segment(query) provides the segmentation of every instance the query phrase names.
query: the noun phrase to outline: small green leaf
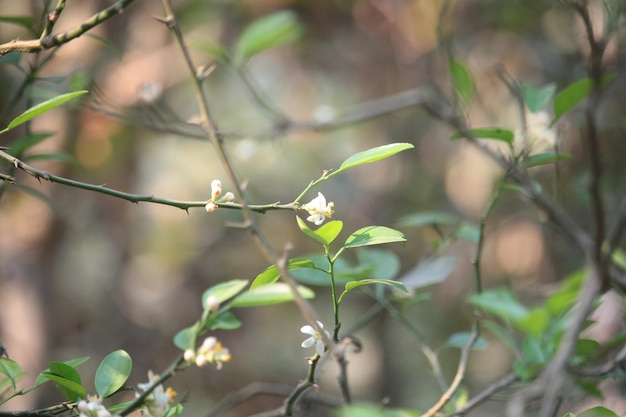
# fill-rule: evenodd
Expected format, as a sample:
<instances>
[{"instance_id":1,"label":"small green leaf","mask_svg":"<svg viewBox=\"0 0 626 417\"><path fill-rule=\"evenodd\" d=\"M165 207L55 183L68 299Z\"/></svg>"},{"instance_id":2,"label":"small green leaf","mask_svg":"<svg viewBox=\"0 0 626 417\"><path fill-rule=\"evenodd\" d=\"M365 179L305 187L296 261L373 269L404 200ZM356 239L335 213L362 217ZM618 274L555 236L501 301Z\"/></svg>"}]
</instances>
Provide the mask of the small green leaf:
<instances>
[{"instance_id":1,"label":"small green leaf","mask_svg":"<svg viewBox=\"0 0 626 417\"><path fill-rule=\"evenodd\" d=\"M111 353L105 357L97 369L95 377L95 390L103 399L115 393L124 385L130 374L132 367L132 360L129 354L123 350L118 350Z\"/></svg>"},{"instance_id":2,"label":"small green leaf","mask_svg":"<svg viewBox=\"0 0 626 417\"><path fill-rule=\"evenodd\" d=\"M40 376L46 379L53 381L68 400L73 401L85 397L85 390L82 386L80 376L74 367L63 362L58 362L52 361L49 365L49 370L41 373Z\"/></svg>"},{"instance_id":3,"label":"small green leaf","mask_svg":"<svg viewBox=\"0 0 626 417\"><path fill-rule=\"evenodd\" d=\"M175 346L184 351L188 349L194 349L197 335L197 329L198 327L196 323L195 325L186 328L179 331L175 336L173 340Z\"/></svg>"},{"instance_id":4,"label":"small green leaf","mask_svg":"<svg viewBox=\"0 0 626 417\"><path fill-rule=\"evenodd\" d=\"M362 279L364 280L354 281L350 282L345 285L345 289L338 299L338 303L340 303L345 295L350 291L361 286L366 285L381 284L391 286L395 288L408 293L407 289L403 283L397 281L376 279Z\"/></svg>"},{"instance_id":5,"label":"small green leaf","mask_svg":"<svg viewBox=\"0 0 626 417\"><path fill-rule=\"evenodd\" d=\"M405 284L407 288L414 289L423 288L440 283L444 281L454 272L456 265L456 257L453 255L444 255L440 257L431 259L427 259L421 262L407 273L399 280Z\"/></svg>"},{"instance_id":6,"label":"small green leaf","mask_svg":"<svg viewBox=\"0 0 626 417\"><path fill-rule=\"evenodd\" d=\"M243 32L237 41L235 46L235 50L238 62L242 62L248 59L254 55L265 50L297 39L301 34L303 30L301 25L295 12L288 10L283 10L262 17L251 23Z\"/></svg>"},{"instance_id":7,"label":"small green leaf","mask_svg":"<svg viewBox=\"0 0 626 417\"><path fill-rule=\"evenodd\" d=\"M550 152L545 152L547 153L543 153L532 155L525 159L523 162L527 167L531 167L548 164L558 161L571 159L572 158L571 154Z\"/></svg>"},{"instance_id":8,"label":"small green leaf","mask_svg":"<svg viewBox=\"0 0 626 417\"><path fill-rule=\"evenodd\" d=\"M4 374L9 379L14 390L16 389L16 379L20 377L23 373L19 364L11 359L5 358L0 358L0 373Z\"/></svg>"},{"instance_id":9,"label":"small green leaf","mask_svg":"<svg viewBox=\"0 0 626 417\"><path fill-rule=\"evenodd\" d=\"M347 239L343 247L346 248L350 248L396 242L406 242L405 236L400 232L396 230L382 226L370 226L360 229L351 234Z\"/></svg>"},{"instance_id":10,"label":"small green leaf","mask_svg":"<svg viewBox=\"0 0 626 417\"><path fill-rule=\"evenodd\" d=\"M316 240L325 246L329 246L331 244L341 231L343 227L343 222L339 221L332 221L325 224L316 230L312 230L300 217L296 216L297 223L302 232L308 236Z\"/></svg>"},{"instance_id":11,"label":"small green leaf","mask_svg":"<svg viewBox=\"0 0 626 417\"><path fill-rule=\"evenodd\" d=\"M484 321L482 326L489 331L507 346L512 352L516 352L517 348L517 344L515 339L510 330L503 327L496 323L492 321Z\"/></svg>"},{"instance_id":12,"label":"small green leaf","mask_svg":"<svg viewBox=\"0 0 626 417\"><path fill-rule=\"evenodd\" d=\"M207 304L208 297L212 296L216 297L219 303L222 303L233 297L245 289L249 282L248 280L233 280L224 282L211 287L204 292L202 296L202 304L204 309L210 308Z\"/></svg>"},{"instance_id":13,"label":"small green leaf","mask_svg":"<svg viewBox=\"0 0 626 417\"><path fill-rule=\"evenodd\" d=\"M511 323L517 323L523 320L528 316L528 309L518 301L509 290L503 289L494 289L478 294L471 295L468 300L471 304L493 315Z\"/></svg>"},{"instance_id":14,"label":"small green leaf","mask_svg":"<svg viewBox=\"0 0 626 417\"><path fill-rule=\"evenodd\" d=\"M472 337L472 334L469 332L460 332L451 335L448 339L444 346L444 347L463 348L468 344ZM480 350L485 350L488 346L488 341L482 337L478 337L471 349Z\"/></svg>"},{"instance_id":15,"label":"small green leaf","mask_svg":"<svg viewBox=\"0 0 626 417\"><path fill-rule=\"evenodd\" d=\"M275 264L269 267L255 278L250 287L252 289L265 285L272 284L276 282L280 277L280 270ZM309 259L305 258L295 258L289 260L288 265L288 270L294 270L304 268L311 268L315 266L313 262Z\"/></svg>"},{"instance_id":16,"label":"small green leaf","mask_svg":"<svg viewBox=\"0 0 626 417\"><path fill-rule=\"evenodd\" d=\"M20 157L24 152L33 146L41 142L46 139L52 135L52 133L35 133L37 134L32 134L21 137L12 142L9 146L9 150L6 152L15 157Z\"/></svg>"},{"instance_id":17,"label":"small green leaf","mask_svg":"<svg viewBox=\"0 0 626 417\"><path fill-rule=\"evenodd\" d=\"M536 308L529 311L525 318L520 320L515 323L516 327L517 327L525 332L535 336L537 336L544 332L548 324L549 316L547 308Z\"/></svg>"},{"instance_id":18,"label":"small green leaf","mask_svg":"<svg viewBox=\"0 0 626 417\"><path fill-rule=\"evenodd\" d=\"M407 143L394 143L373 148L359 152L346 159L337 170L331 173L327 176L328 178L341 172L353 167L378 161L392 156L405 150L414 148L414 145Z\"/></svg>"},{"instance_id":19,"label":"small green leaf","mask_svg":"<svg viewBox=\"0 0 626 417\"><path fill-rule=\"evenodd\" d=\"M523 84L521 87L522 93L526 106L531 112L536 113L543 111L545 109L552 98L556 90L556 86L553 82L542 87L535 87Z\"/></svg>"},{"instance_id":20,"label":"small green leaf","mask_svg":"<svg viewBox=\"0 0 626 417\"><path fill-rule=\"evenodd\" d=\"M232 330L240 328L242 325L241 321L238 320L235 315L228 311L222 313L217 317L214 320L209 327L210 330Z\"/></svg>"},{"instance_id":21,"label":"small green leaf","mask_svg":"<svg viewBox=\"0 0 626 417\"><path fill-rule=\"evenodd\" d=\"M471 73L461 61L454 59L452 59L450 63L450 72L454 89L459 99L467 103L471 100L475 92L475 83Z\"/></svg>"},{"instance_id":22,"label":"small green leaf","mask_svg":"<svg viewBox=\"0 0 626 417\"><path fill-rule=\"evenodd\" d=\"M276 304L293 301L294 297L290 287L284 283L275 283L258 287L240 295L230 302L230 307L252 307ZM306 299L314 298L314 292L308 288L299 285L297 288L300 295Z\"/></svg>"},{"instance_id":23,"label":"small green leaf","mask_svg":"<svg viewBox=\"0 0 626 417\"><path fill-rule=\"evenodd\" d=\"M3 133L31 120L32 119L38 116L62 105L68 101L85 94L88 93L87 89L75 92L63 94L41 103L30 108L16 118L3 130L0 133Z\"/></svg>"},{"instance_id":24,"label":"small green leaf","mask_svg":"<svg viewBox=\"0 0 626 417\"><path fill-rule=\"evenodd\" d=\"M205 40L194 43L194 47L199 50L207 54L216 60L220 62L229 62L229 55L227 50L220 44Z\"/></svg>"},{"instance_id":25,"label":"small green leaf","mask_svg":"<svg viewBox=\"0 0 626 417\"><path fill-rule=\"evenodd\" d=\"M443 212L420 212L408 215L401 218L398 223L400 227L421 227L439 225L443 225L456 226L461 220L458 216Z\"/></svg>"},{"instance_id":26,"label":"small green leaf","mask_svg":"<svg viewBox=\"0 0 626 417\"><path fill-rule=\"evenodd\" d=\"M580 80L571 84L562 91L556 95L553 105L553 109L555 117L553 123L566 113L575 107L591 93L593 87L593 83L591 79L587 78L587 79ZM601 87L605 87L608 84L615 78L616 74L612 73L606 75L601 82Z\"/></svg>"},{"instance_id":27,"label":"small green leaf","mask_svg":"<svg viewBox=\"0 0 626 417\"><path fill-rule=\"evenodd\" d=\"M470 129L468 130L469 134L474 137L480 139L491 139L503 141L508 143L512 143L514 139L514 133L510 130L494 127L496 128L484 128ZM457 132L450 137L450 140L456 140L461 139L468 136L461 132Z\"/></svg>"},{"instance_id":28,"label":"small green leaf","mask_svg":"<svg viewBox=\"0 0 626 417\"><path fill-rule=\"evenodd\" d=\"M597 407L590 408L581 412L577 414L577 417L619 417L616 413L609 409L605 407L601 406L595 406Z\"/></svg>"}]
</instances>

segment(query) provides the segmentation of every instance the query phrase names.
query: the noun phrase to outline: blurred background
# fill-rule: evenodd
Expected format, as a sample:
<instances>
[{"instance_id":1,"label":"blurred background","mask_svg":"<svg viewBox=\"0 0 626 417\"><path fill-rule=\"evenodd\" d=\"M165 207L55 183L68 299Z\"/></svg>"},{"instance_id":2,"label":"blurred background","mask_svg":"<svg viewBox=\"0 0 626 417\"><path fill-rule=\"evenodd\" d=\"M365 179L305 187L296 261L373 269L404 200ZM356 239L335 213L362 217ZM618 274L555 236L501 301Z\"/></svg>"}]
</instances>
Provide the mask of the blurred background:
<instances>
[{"instance_id":1,"label":"blurred background","mask_svg":"<svg viewBox=\"0 0 626 417\"><path fill-rule=\"evenodd\" d=\"M34 180L16 171L18 186L3 185L0 206L0 341L28 373L21 385L28 386L49 361L88 355L93 359L81 367L83 379L89 382L99 361L114 349L126 349L135 361L130 383L145 382L150 369L158 373L178 354L171 337L200 317L202 291L229 279L252 279L269 265L244 231L225 227L225 222L241 219L239 212L220 210L214 213L123 201L107 196ZM208 42L231 47L245 26L258 17L283 9L294 10L303 27L301 39L255 56L247 67L251 80L275 107L297 121L325 120L370 100L420 87L450 91L445 56L438 43L438 30L450 36L453 53L468 66L476 80L477 94L467 114L471 125L519 129L519 107L496 73L500 65L515 79L534 86L555 82L558 89L585 77L585 41L574 13L553 0L457 1L439 27L442 0L233 1L175 0L176 13L198 66L215 62L202 46ZM340 240L356 229L373 224L399 228L408 238L407 245L387 245L400 259L400 276L431 256L454 255L456 269L444 283L427 291L431 297L406 313L436 349L453 333L470 329L473 311L463 300L475 288L471 261L476 249L474 243L459 239L438 250L434 230L399 226L399 218L418 212L437 211L453 214L473 225L479 220L501 169L466 144L448 140L453 131L417 106L333 131L260 135L273 129L273 123L231 68L218 62L205 84L213 115L226 135L227 149L253 203L291 202L310 182L358 151L392 142L411 142L416 148L389 159L353 169L322 184L303 200L308 202L319 190L336 205L334 217L345 224ZM197 112L186 68L168 30L153 17L164 16L159 1L137 0L118 16L57 50L22 96L27 100L12 101L25 77L15 64L27 69L49 54L0 57L0 106L2 127L31 104L83 84L90 90L89 106L67 106L34 119L30 131L54 133L30 152L67 152L75 162L31 162L58 175L119 190L179 200L208 200L211 180L222 179L224 191L233 190L209 142L166 132L170 126L190 120ZM234 358L222 370L193 368L173 380L172 387L186 397L187 415L206 415L222 398L254 381L294 386L306 376L309 352L300 348L303 320L294 304L235 311L243 325L239 330L217 333ZM511 286L529 303L536 302L582 262L580 252L549 226L542 225L543 215L518 193L507 191L487 222L483 262L485 286ZM355 399L426 410L441 394L415 339L390 317L382 315L356 334L363 341L363 352L349 355L349 372ZM534 177L584 225L589 224L585 151L580 142L581 110L576 110L558 124L561 147L574 158L558 168L535 168ZM625 86L621 76L624 53L619 37L607 49L606 66L618 74L598 114L607 172L604 188L610 220L624 189L624 117L619 113ZM507 372L513 356L487 333L489 349L472 353L467 387L474 394ZM294 257L310 254L320 249L300 233L291 212L270 212L257 218L279 252L292 241ZM108 1L69 2L54 32L69 29L112 3ZM62 400L52 386L8 403L6 409L40 408ZM373 305L371 298L354 291L342 306L342 321L347 328ZM245 402L225 415L246 415L279 406L285 397L267 395ZM41 16L41 2L0 0L0 15ZM333 322L328 288L317 288L313 303L325 323ZM335 364L328 364L320 382L320 393L338 396ZM0 22L0 41L30 37L20 26ZM456 369L458 349L443 349L440 354L448 379ZM475 415L499 415L503 403L488 403ZM27 131L18 129L0 137L0 145L7 146ZM600 1L594 6L596 24L603 24Z\"/></svg>"}]
</instances>

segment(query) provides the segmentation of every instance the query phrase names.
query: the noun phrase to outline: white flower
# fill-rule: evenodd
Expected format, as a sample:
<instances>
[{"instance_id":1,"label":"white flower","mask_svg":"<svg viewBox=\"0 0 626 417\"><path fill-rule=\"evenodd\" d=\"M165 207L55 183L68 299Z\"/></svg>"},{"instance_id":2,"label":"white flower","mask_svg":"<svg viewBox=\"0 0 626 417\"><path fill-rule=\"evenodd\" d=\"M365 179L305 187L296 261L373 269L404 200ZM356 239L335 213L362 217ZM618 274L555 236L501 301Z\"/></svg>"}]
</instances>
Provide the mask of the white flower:
<instances>
[{"instance_id":1,"label":"white flower","mask_svg":"<svg viewBox=\"0 0 626 417\"><path fill-rule=\"evenodd\" d=\"M315 344L317 355L322 356L325 350L325 347L323 337L316 329L309 325L305 325L299 330L303 333L312 336L308 338L301 343L301 347L305 348L309 348ZM323 330L323 324L317 320L318 327L325 333L327 339L330 339L330 335L327 331Z\"/></svg>"},{"instance_id":2,"label":"white flower","mask_svg":"<svg viewBox=\"0 0 626 417\"><path fill-rule=\"evenodd\" d=\"M111 417L111 413L101 404L101 400L98 396L88 397L88 400L80 400L77 405L77 409L79 410L79 417Z\"/></svg>"},{"instance_id":3,"label":"white flower","mask_svg":"<svg viewBox=\"0 0 626 417\"><path fill-rule=\"evenodd\" d=\"M220 202L225 202L230 203L234 202L235 198L234 194L232 192L228 192L224 194L224 195L220 200Z\"/></svg>"},{"instance_id":4,"label":"white flower","mask_svg":"<svg viewBox=\"0 0 626 417\"><path fill-rule=\"evenodd\" d=\"M202 367L209 363L215 363L218 370L222 367L223 363L231 361L231 355L228 349L222 346L221 342L214 337L211 336L206 338L196 352L189 350L185 351L184 356L185 360L188 362L194 361L197 366Z\"/></svg>"},{"instance_id":5,"label":"white flower","mask_svg":"<svg viewBox=\"0 0 626 417\"><path fill-rule=\"evenodd\" d=\"M209 310L209 311L214 312L218 310L220 306L220 302L218 298L214 295L212 294L207 297L206 301L206 305Z\"/></svg>"},{"instance_id":6,"label":"white flower","mask_svg":"<svg viewBox=\"0 0 626 417\"><path fill-rule=\"evenodd\" d=\"M216 179L211 182L211 202L215 202L217 198L221 195L222 189L222 185L220 180Z\"/></svg>"},{"instance_id":7,"label":"white flower","mask_svg":"<svg viewBox=\"0 0 626 417\"><path fill-rule=\"evenodd\" d=\"M334 203L332 202L326 203L326 200L323 194L318 192L318 196L308 203L301 207L309 213L309 217L307 217L307 221L311 222L318 226L322 224L326 218L330 218L334 211Z\"/></svg>"},{"instance_id":8,"label":"white flower","mask_svg":"<svg viewBox=\"0 0 626 417\"><path fill-rule=\"evenodd\" d=\"M144 407L141 409L145 417L163 417L169 409L172 402L177 394L173 389L169 387L166 390L161 383L154 388L150 394L144 399ZM149 370L148 377L150 382L138 384L139 389L143 390L144 392L151 388L158 380L160 377Z\"/></svg>"},{"instance_id":9,"label":"white flower","mask_svg":"<svg viewBox=\"0 0 626 417\"><path fill-rule=\"evenodd\" d=\"M514 148L518 151L526 150L529 153L546 151L554 148L557 142L557 134L555 128L550 126L551 122L551 117L547 112L543 111L535 113L526 110L525 114L526 130L526 143L523 136L521 127L515 131L514 144Z\"/></svg>"},{"instance_id":10,"label":"white flower","mask_svg":"<svg viewBox=\"0 0 626 417\"><path fill-rule=\"evenodd\" d=\"M210 202L205 205L205 208L208 213L214 212L218 207L215 203Z\"/></svg>"}]
</instances>

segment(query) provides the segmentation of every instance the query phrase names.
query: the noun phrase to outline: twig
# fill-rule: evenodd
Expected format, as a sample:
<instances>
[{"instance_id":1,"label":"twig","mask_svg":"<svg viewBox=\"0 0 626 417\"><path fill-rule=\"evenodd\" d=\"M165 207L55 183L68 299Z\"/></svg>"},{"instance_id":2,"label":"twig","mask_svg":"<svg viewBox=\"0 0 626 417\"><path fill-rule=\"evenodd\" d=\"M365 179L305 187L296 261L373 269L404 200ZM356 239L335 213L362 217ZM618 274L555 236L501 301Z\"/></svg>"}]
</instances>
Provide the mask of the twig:
<instances>
[{"instance_id":1,"label":"twig","mask_svg":"<svg viewBox=\"0 0 626 417\"><path fill-rule=\"evenodd\" d=\"M117 14L121 13L133 0L118 0L117 2L88 19L81 24L65 32L54 35L48 35L40 39L28 40L14 40L0 45L0 57L10 52L20 52L33 53L59 46L81 36L93 28Z\"/></svg>"},{"instance_id":2,"label":"twig","mask_svg":"<svg viewBox=\"0 0 626 417\"><path fill-rule=\"evenodd\" d=\"M42 39L50 35L53 29L65 7L66 0L58 0L57 4L54 10L47 16L46 21L46 25L40 37Z\"/></svg>"},{"instance_id":3,"label":"twig","mask_svg":"<svg viewBox=\"0 0 626 417\"><path fill-rule=\"evenodd\" d=\"M516 373L511 372L503 377L499 380L491 384L481 392L470 399L465 405L454 412L450 417L456 417L464 415L485 401L489 399L497 392L509 386L519 380L519 378Z\"/></svg>"}]
</instances>

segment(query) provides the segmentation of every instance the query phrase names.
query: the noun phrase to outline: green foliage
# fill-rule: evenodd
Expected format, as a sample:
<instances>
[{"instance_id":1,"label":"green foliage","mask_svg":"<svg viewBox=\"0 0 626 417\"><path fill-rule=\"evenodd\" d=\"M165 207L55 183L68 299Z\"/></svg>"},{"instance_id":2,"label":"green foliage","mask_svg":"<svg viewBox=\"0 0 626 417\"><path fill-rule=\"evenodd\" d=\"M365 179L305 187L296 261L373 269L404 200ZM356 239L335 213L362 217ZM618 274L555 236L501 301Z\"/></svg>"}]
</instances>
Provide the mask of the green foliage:
<instances>
[{"instance_id":1,"label":"green foliage","mask_svg":"<svg viewBox=\"0 0 626 417\"><path fill-rule=\"evenodd\" d=\"M553 82L542 87L535 87L523 84L521 86L522 95L526 106L531 112L536 113L543 111L552 99L556 90L556 86Z\"/></svg>"},{"instance_id":2,"label":"green foliage","mask_svg":"<svg viewBox=\"0 0 626 417\"><path fill-rule=\"evenodd\" d=\"M208 299L212 296L216 298L219 303L223 303L232 298L241 292L248 285L249 281L247 280L229 280L231 281L224 282L211 287L204 292L202 296L202 306L206 311L209 307L207 303Z\"/></svg>"},{"instance_id":3,"label":"green foliage","mask_svg":"<svg viewBox=\"0 0 626 417\"><path fill-rule=\"evenodd\" d=\"M352 233L346 240L343 246L345 248L353 248L365 246L377 245L396 242L406 242L406 239L402 233L396 230L382 226L369 226L360 229Z\"/></svg>"},{"instance_id":4,"label":"green foliage","mask_svg":"<svg viewBox=\"0 0 626 417\"><path fill-rule=\"evenodd\" d=\"M23 375L22 369L18 363L10 359L6 358L0 357L0 373L4 374L8 378L14 390L16 389L16 380Z\"/></svg>"},{"instance_id":5,"label":"green foliage","mask_svg":"<svg viewBox=\"0 0 626 417\"><path fill-rule=\"evenodd\" d=\"M336 171L329 173L325 178L329 178L339 173L351 168L385 159L405 150L414 148L414 145L407 143L391 143L393 144L384 145L366 150L355 154L345 160Z\"/></svg>"},{"instance_id":6,"label":"green foliage","mask_svg":"<svg viewBox=\"0 0 626 417\"><path fill-rule=\"evenodd\" d=\"M129 354L123 350L118 350L106 356L100 364L96 372L95 379L95 389L99 396L105 398L115 393L124 385L129 376L132 369L132 360Z\"/></svg>"},{"instance_id":7,"label":"green foliage","mask_svg":"<svg viewBox=\"0 0 626 417\"><path fill-rule=\"evenodd\" d=\"M346 405L340 408L337 413L337 417L419 417L421 414L414 410L398 408L384 408L379 405L360 403L356 403L354 404Z\"/></svg>"},{"instance_id":8,"label":"green foliage","mask_svg":"<svg viewBox=\"0 0 626 417\"><path fill-rule=\"evenodd\" d=\"M450 62L450 72L453 86L457 97L465 103L469 103L473 97L476 89L475 82L468 68L458 59L452 59Z\"/></svg>"},{"instance_id":9,"label":"green foliage","mask_svg":"<svg viewBox=\"0 0 626 417\"><path fill-rule=\"evenodd\" d=\"M308 236L318 241L323 245L327 247L332 243L342 230L343 226L343 222L339 221L332 221L325 224L320 227L316 231L311 230L308 226L303 220L298 217L296 217L297 224L302 232Z\"/></svg>"},{"instance_id":10,"label":"green foliage","mask_svg":"<svg viewBox=\"0 0 626 417\"><path fill-rule=\"evenodd\" d=\"M275 264L269 267L255 278L250 287L252 289L264 285L271 284L277 281L280 277L280 270ZM287 269L291 271L303 268L312 268L316 265L309 259L303 258L295 258L289 260Z\"/></svg>"},{"instance_id":11,"label":"green foliage","mask_svg":"<svg viewBox=\"0 0 626 417\"><path fill-rule=\"evenodd\" d=\"M52 361L49 365L49 370L45 371L40 374L41 377L47 380L53 381L68 401L77 401L78 399L86 397L86 391L82 385L80 376L74 367L63 362L58 362Z\"/></svg>"},{"instance_id":12,"label":"green foliage","mask_svg":"<svg viewBox=\"0 0 626 417\"><path fill-rule=\"evenodd\" d=\"M545 152L546 153L535 154L530 156L523 161L524 165L528 167L532 167L542 165L551 164L558 161L571 159L572 157L571 155L563 153Z\"/></svg>"},{"instance_id":13,"label":"green foliage","mask_svg":"<svg viewBox=\"0 0 626 417\"><path fill-rule=\"evenodd\" d=\"M283 10L262 17L256 20L247 27L238 39L235 46L235 55L237 63L243 63L253 56L263 51L297 39L301 34L303 30L294 11Z\"/></svg>"},{"instance_id":14,"label":"green foliage","mask_svg":"<svg viewBox=\"0 0 626 417\"><path fill-rule=\"evenodd\" d=\"M438 284L446 280L453 272L456 266L457 261L455 255L441 255L443 256L427 259L421 262L415 267L406 273L401 280L407 288L412 290L419 289Z\"/></svg>"},{"instance_id":15,"label":"green foliage","mask_svg":"<svg viewBox=\"0 0 626 417\"><path fill-rule=\"evenodd\" d=\"M553 109L555 119L553 123L566 113L575 107L591 93L593 88L593 81L590 79L584 79L573 83L557 94L554 100ZM615 78L616 74L608 74L603 79L601 83L601 87L605 87L607 85Z\"/></svg>"},{"instance_id":16,"label":"green foliage","mask_svg":"<svg viewBox=\"0 0 626 417\"><path fill-rule=\"evenodd\" d=\"M238 296L233 301L229 303L230 307L253 307L264 306L282 303L289 302L294 300L294 295L290 287L284 283L274 283L250 289L249 291ZM298 292L303 298L308 299L313 298L315 294L312 290L302 286L297 287Z\"/></svg>"},{"instance_id":17,"label":"green foliage","mask_svg":"<svg viewBox=\"0 0 626 417\"><path fill-rule=\"evenodd\" d=\"M484 128L470 129L468 130L469 134L476 138L481 139L490 139L502 141L511 144L514 139L514 133L510 130L500 128L496 127L491 128ZM461 139L466 137L466 134L462 132L457 132L450 137L451 140L456 140Z\"/></svg>"}]
</instances>

